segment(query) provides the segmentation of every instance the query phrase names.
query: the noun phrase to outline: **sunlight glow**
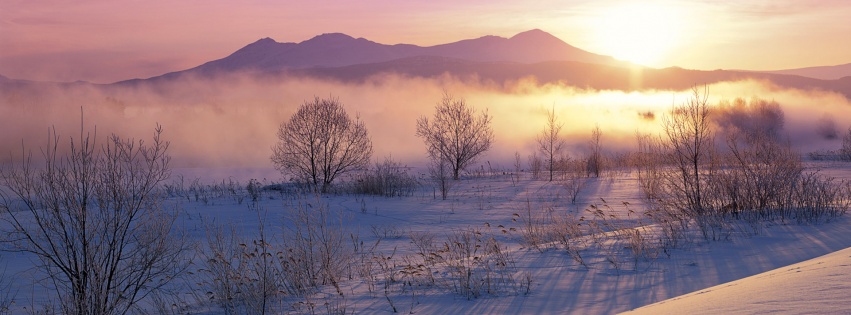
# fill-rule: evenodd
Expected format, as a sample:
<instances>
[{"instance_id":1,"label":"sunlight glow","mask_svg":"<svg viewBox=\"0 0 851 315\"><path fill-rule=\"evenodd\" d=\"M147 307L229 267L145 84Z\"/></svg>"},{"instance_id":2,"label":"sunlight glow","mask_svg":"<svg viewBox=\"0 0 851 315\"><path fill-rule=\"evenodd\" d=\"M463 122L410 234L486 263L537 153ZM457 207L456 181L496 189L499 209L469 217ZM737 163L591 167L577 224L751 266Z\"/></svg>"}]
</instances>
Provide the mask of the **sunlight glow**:
<instances>
[{"instance_id":1,"label":"sunlight glow","mask_svg":"<svg viewBox=\"0 0 851 315\"><path fill-rule=\"evenodd\" d=\"M643 2L637 3L631 2L612 7L603 8L594 26L597 41L604 51L616 58L644 65L653 66L660 62L680 44L687 22L684 12L669 4Z\"/></svg>"}]
</instances>

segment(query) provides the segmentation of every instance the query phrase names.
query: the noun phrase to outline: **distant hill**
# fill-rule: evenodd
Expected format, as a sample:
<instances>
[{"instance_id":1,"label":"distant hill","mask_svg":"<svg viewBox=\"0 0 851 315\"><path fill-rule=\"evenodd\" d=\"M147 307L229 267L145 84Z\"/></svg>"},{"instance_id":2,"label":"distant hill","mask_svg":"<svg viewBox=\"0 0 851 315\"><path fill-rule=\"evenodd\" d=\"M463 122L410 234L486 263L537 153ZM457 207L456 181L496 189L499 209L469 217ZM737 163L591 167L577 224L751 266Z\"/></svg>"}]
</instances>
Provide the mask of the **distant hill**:
<instances>
[{"instance_id":1,"label":"distant hill","mask_svg":"<svg viewBox=\"0 0 851 315\"><path fill-rule=\"evenodd\" d=\"M290 68L273 71L261 71L251 72L252 76L268 79L309 78L350 83L360 83L379 75L392 74L413 77L436 78L448 74L462 79L473 78L477 80L501 84L522 79L533 78L539 83L559 83L582 88L621 90L625 91L656 90L684 90L696 85L751 79L769 82L780 87L807 90L835 91L851 100L851 77L835 80L822 80L799 76L743 71L716 70L712 71L691 70L674 67L661 69L636 66L629 67L570 61L549 61L533 63L503 62L477 62L449 57L417 56L382 62L333 67ZM125 81L114 85L156 85L165 84L189 74L200 74L196 72L180 72L144 80ZM211 78L245 73L244 72L225 72L207 73L200 78Z\"/></svg>"},{"instance_id":2,"label":"distant hill","mask_svg":"<svg viewBox=\"0 0 851 315\"><path fill-rule=\"evenodd\" d=\"M277 71L287 69L322 67L338 67L361 64L377 63L406 58L424 56L455 58L476 62L507 62L534 63L546 61L574 61L610 65L628 65L611 57L591 53L569 45L551 34L537 29L517 34L510 38L488 36L428 47L406 44L386 45L340 33L324 34L299 43L280 43L268 38L261 39L238 50L225 58L208 62L192 69L166 74L167 77L183 75L188 73L206 75L237 71Z\"/></svg>"},{"instance_id":3,"label":"distant hill","mask_svg":"<svg viewBox=\"0 0 851 315\"><path fill-rule=\"evenodd\" d=\"M624 67L569 61L550 61L530 64L495 62L486 63L434 57L415 57L380 63L355 65L345 67L294 69L277 73L278 76L297 76L312 77L349 82L362 81L372 76L388 73L393 73L416 77L434 77L449 73L462 78L474 76L481 80L497 82L514 81L525 78L533 77L540 83L561 83L582 88L607 89L630 91L653 89L663 89L683 90L695 85L751 79L767 81L780 87L812 90L835 91L851 99L851 77L835 80L822 80L798 76L740 71L715 70L711 71L690 70L675 67L662 69L642 67Z\"/></svg>"},{"instance_id":4,"label":"distant hill","mask_svg":"<svg viewBox=\"0 0 851 315\"><path fill-rule=\"evenodd\" d=\"M833 66L823 66L792 69L772 71L766 71L766 73L796 75L819 79L826 80L833 80L851 76L851 63Z\"/></svg>"}]
</instances>

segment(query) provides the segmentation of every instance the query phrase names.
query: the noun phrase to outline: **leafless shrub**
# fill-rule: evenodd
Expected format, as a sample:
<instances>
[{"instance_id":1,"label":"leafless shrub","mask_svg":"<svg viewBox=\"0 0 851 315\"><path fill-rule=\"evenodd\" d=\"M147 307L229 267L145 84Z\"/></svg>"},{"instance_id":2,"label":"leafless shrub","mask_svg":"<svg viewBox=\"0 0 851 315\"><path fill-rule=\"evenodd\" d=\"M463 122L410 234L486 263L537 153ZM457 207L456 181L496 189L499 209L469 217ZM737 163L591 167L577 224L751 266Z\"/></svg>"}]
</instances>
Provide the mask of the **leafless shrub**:
<instances>
[{"instance_id":1,"label":"leafless shrub","mask_svg":"<svg viewBox=\"0 0 851 315\"><path fill-rule=\"evenodd\" d=\"M794 184L802 174L803 168L800 155L792 149L788 142L782 143L774 139L769 134L756 134L746 135L742 139L733 134L727 140L730 153L729 166L725 172L719 172L717 178L722 181L723 189L721 203L714 206L723 214L737 219L741 218L751 222L775 219L775 215L783 216L783 211L776 211L787 207L788 196Z\"/></svg>"},{"instance_id":2,"label":"leafless shrub","mask_svg":"<svg viewBox=\"0 0 851 315\"><path fill-rule=\"evenodd\" d=\"M789 217L793 218L799 223L818 223L831 220L843 215L851 208L851 183L844 181L838 181L833 178L823 176L816 172L806 173L799 177L795 184L790 196L791 206L789 207L790 213Z\"/></svg>"},{"instance_id":3,"label":"leafless shrub","mask_svg":"<svg viewBox=\"0 0 851 315\"><path fill-rule=\"evenodd\" d=\"M34 255L60 300L61 312L68 314L123 314L129 312L153 292L161 290L185 269L187 242L177 234L174 225L176 213L163 205L159 186L169 175L168 143L161 139L162 128L158 125L152 142L147 146L143 141L125 140L113 134L98 151L95 138L81 133L78 143L72 137L67 155L60 155L59 136L54 133L43 151L43 167L33 166L31 155L22 166L2 172L2 179L10 194L2 196L7 232L16 250Z\"/></svg>"},{"instance_id":4,"label":"leafless shrub","mask_svg":"<svg viewBox=\"0 0 851 315\"><path fill-rule=\"evenodd\" d=\"M738 100L733 109L724 108L716 119L725 129L727 137L727 151L724 155L715 149L705 93L695 90L692 98L682 106L674 108L672 114L664 118L665 137L658 148L653 140L639 135L640 159L647 158L639 161L639 181L651 204L648 214L662 229L663 243L676 246L692 224L698 228L705 239L719 240L728 239L735 230L757 234L763 222L795 220L799 222L816 222L833 218L847 211L844 193L846 184L814 174L804 174L800 154L792 149L790 143L779 140L777 133L782 126L783 116L777 104L754 101L743 109L744 101ZM748 126L742 119L753 119L758 127ZM659 164L659 156L668 157Z\"/></svg>"},{"instance_id":5,"label":"leafless shrub","mask_svg":"<svg viewBox=\"0 0 851 315\"><path fill-rule=\"evenodd\" d=\"M534 152L528 156L527 160L530 172L533 179L539 179L540 177L543 166L543 160L538 156L536 152Z\"/></svg>"},{"instance_id":6,"label":"leafless shrub","mask_svg":"<svg viewBox=\"0 0 851 315\"><path fill-rule=\"evenodd\" d=\"M586 173L583 167L589 163L587 162L565 158L560 164L563 171L560 183L565 189L570 197L570 203L575 204L578 197L584 188L587 186L590 179L586 177Z\"/></svg>"},{"instance_id":7,"label":"leafless shrub","mask_svg":"<svg viewBox=\"0 0 851 315\"><path fill-rule=\"evenodd\" d=\"M352 183L352 192L357 194L380 195L378 196L393 197L412 196L419 184L415 176L409 174L406 170L405 166L387 157L382 163L375 163L373 167L366 171L355 176Z\"/></svg>"},{"instance_id":8,"label":"leafless shrub","mask_svg":"<svg viewBox=\"0 0 851 315\"><path fill-rule=\"evenodd\" d=\"M638 151L634 158L637 171L638 182L641 190L648 201L652 201L658 199L661 193L662 181L663 154L661 144L651 136L637 133L636 135L638 146Z\"/></svg>"},{"instance_id":9,"label":"leafless shrub","mask_svg":"<svg viewBox=\"0 0 851 315\"><path fill-rule=\"evenodd\" d=\"M263 191L262 186L258 180L254 179L250 179L245 189L253 202L257 202L261 199L262 191Z\"/></svg>"},{"instance_id":10,"label":"leafless shrub","mask_svg":"<svg viewBox=\"0 0 851 315\"><path fill-rule=\"evenodd\" d=\"M845 213L848 208L847 183L823 176L815 172L805 173L799 153L793 150L788 142L780 142L765 134L748 134L741 138L729 137L728 142L731 157L724 172L719 172L717 178L722 190L720 202L714 206L716 217L724 217L747 222L754 233L758 232L761 222L779 221L784 222L792 220L802 223L814 223L832 219Z\"/></svg>"}]
</instances>

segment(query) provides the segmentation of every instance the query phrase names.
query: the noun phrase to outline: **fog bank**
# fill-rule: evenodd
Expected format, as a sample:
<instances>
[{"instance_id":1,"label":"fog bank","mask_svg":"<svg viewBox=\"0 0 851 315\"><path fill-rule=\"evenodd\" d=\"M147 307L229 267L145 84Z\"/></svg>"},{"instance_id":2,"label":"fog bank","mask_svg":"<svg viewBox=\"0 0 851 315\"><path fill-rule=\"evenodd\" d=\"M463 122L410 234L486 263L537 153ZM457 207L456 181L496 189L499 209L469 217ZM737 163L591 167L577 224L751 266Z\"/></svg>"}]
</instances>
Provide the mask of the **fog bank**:
<instances>
[{"instance_id":1,"label":"fog bank","mask_svg":"<svg viewBox=\"0 0 851 315\"><path fill-rule=\"evenodd\" d=\"M512 165L515 151L525 157L535 150L534 137L544 128L546 112L553 107L563 125L563 134L568 140L570 155L584 155L593 126L599 125L603 133L602 141L605 151L620 152L634 149L635 132L659 133L662 117L675 105L685 103L692 91L653 91L633 92L589 90L555 84L539 85L533 79L501 84L449 77L430 79L386 75L358 84L347 84L307 79L261 79L245 76L235 76L217 80L184 78L167 84L129 87L80 85L68 87L45 86L23 90L4 89L0 99L0 159L4 162L20 159L22 147L37 154L48 138L48 130L52 125L64 140L80 134L82 108L85 129L90 132L96 131L102 141L111 133L139 139L150 139L157 123L163 126L165 139L170 141L174 167L207 167L211 168L270 167L269 157L278 126L290 117L304 101L318 97L338 97L350 115L359 115L366 125L374 145L374 162L390 155L404 164L422 165L426 151L421 140L414 135L417 116L432 115L434 106L445 92L465 98L468 104L487 110L492 115L496 139L493 148L479 162L508 168ZM818 125L827 117L833 122L840 135L851 126L851 105L843 96L833 93L781 89L761 82L743 81L708 85L709 104L715 105L724 100L757 98L778 103L785 114L785 123L779 133L804 153L821 149L837 149L840 140L826 138Z\"/></svg>"}]
</instances>

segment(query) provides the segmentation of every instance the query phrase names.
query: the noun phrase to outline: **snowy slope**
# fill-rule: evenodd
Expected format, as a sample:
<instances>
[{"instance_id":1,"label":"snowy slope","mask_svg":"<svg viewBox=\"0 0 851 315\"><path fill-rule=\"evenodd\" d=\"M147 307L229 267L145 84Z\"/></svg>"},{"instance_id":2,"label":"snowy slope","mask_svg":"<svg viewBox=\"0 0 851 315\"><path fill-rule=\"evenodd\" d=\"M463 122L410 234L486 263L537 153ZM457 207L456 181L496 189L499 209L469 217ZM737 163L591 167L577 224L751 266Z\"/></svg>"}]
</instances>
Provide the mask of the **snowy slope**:
<instances>
[{"instance_id":1,"label":"snowy slope","mask_svg":"<svg viewBox=\"0 0 851 315\"><path fill-rule=\"evenodd\" d=\"M851 290L851 247L816 258L735 281L700 290L692 293L646 306L623 314L743 314L766 313L799 314L851 314L851 298L848 294Z\"/></svg>"}]
</instances>

